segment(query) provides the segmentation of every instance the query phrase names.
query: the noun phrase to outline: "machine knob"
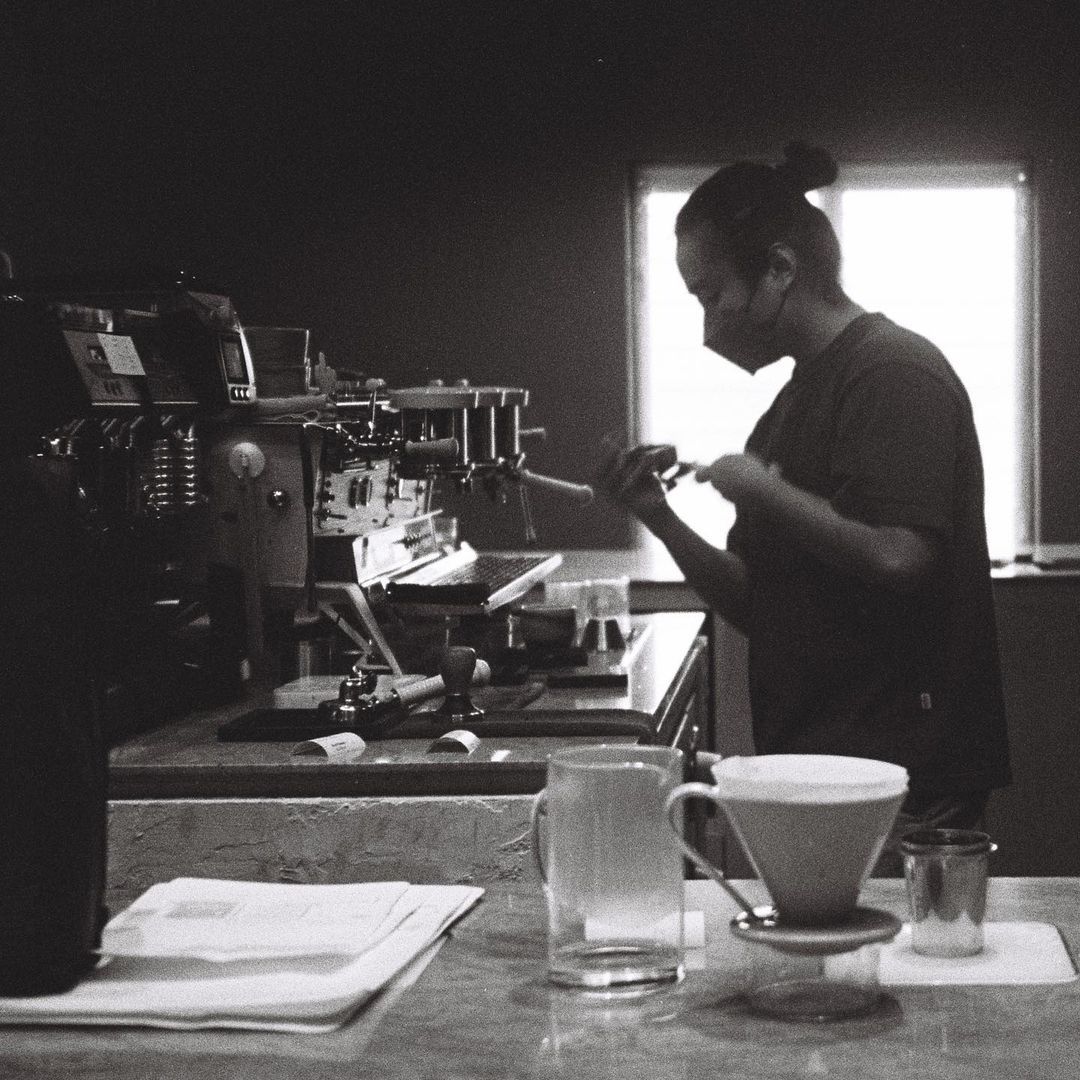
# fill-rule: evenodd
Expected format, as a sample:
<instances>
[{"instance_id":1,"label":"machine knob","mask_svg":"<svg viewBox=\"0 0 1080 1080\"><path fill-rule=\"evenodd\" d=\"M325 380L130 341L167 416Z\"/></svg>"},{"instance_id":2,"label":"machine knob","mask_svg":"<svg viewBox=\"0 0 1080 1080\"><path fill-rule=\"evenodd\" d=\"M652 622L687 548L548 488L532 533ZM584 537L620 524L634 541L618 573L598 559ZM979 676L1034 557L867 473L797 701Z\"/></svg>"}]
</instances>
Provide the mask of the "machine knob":
<instances>
[{"instance_id":1,"label":"machine knob","mask_svg":"<svg viewBox=\"0 0 1080 1080\"><path fill-rule=\"evenodd\" d=\"M267 494L267 502L268 506L274 509L284 510L289 506L289 496L286 491L279 489L275 489Z\"/></svg>"},{"instance_id":2,"label":"machine knob","mask_svg":"<svg viewBox=\"0 0 1080 1080\"><path fill-rule=\"evenodd\" d=\"M242 480L246 478L253 479L261 475L266 466L266 459L265 455L258 445L249 441L239 441L232 446L228 454L228 465L233 475Z\"/></svg>"}]
</instances>

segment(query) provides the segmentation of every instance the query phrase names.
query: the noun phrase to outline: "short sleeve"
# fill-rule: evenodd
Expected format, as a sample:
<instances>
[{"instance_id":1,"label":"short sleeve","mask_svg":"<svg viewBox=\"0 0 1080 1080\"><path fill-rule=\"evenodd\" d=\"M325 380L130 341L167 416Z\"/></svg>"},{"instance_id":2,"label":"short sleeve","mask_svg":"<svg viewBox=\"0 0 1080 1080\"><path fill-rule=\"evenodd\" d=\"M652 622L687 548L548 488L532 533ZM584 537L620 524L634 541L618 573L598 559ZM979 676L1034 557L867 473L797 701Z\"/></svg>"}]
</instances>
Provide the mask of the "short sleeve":
<instances>
[{"instance_id":1,"label":"short sleeve","mask_svg":"<svg viewBox=\"0 0 1080 1080\"><path fill-rule=\"evenodd\" d=\"M864 367L845 388L839 412L831 468L838 482L832 502L839 513L872 525L891 525L930 530L947 539L951 533L960 404L954 389L922 364L898 358L880 360Z\"/></svg>"},{"instance_id":2,"label":"short sleeve","mask_svg":"<svg viewBox=\"0 0 1080 1080\"><path fill-rule=\"evenodd\" d=\"M790 382L781 389L768 409L756 422L746 442L744 449L746 453L752 454L767 463L773 461L773 434L781 425L789 407L792 391ZM726 549L738 555L746 561L748 554L748 542L749 524L747 518L747 511L736 508L736 518L726 537Z\"/></svg>"}]
</instances>

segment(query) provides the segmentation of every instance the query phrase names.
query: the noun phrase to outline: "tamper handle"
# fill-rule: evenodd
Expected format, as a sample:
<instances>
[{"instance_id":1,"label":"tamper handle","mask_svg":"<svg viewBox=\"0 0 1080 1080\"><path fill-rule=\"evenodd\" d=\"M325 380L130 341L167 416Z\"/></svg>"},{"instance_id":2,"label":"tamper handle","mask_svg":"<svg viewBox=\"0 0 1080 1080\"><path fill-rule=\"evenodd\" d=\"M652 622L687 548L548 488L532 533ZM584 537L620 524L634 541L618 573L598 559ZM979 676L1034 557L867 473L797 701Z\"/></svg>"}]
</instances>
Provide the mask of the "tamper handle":
<instances>
[{"instance_id":1,"label":"tamper handle","mask_svg":"<svg viewBox=\"0 0 1080 1080\"><path fill-rule=\"evenodd\" d=\"M443 675L439 674L402 685L395 691L401 705L409 706L446 692L447 688ZM470 679L473 685L485 685L491 681L491 668L484 660L474 660L475 668Z\"/></svg>"},{"instance_id":2,"label":"tamper handle","mask_svg":"<svg viewBox=\"0 0 1080 1080\"><path fill-rule=\"evenodd\" d=\"M466 694L471 683L477 660L476 650L467 646L452 646L447 648L442 659L440 670L447 694Z\"/></svg>"},{"instance_id":3,"label":"tamper handle","mask_svg":"<svg viewBox=\"0 0 1080 1080\"><path fill-rule=\"evenodd\" d=\"M445 651L441 664L441 676L446 688L446 697L435 713L444 717L451 717L455 722L482 717L483 712L473 704L469 697L468 690L478 664L475 649L465 646L451 646Z\"/></svg>"}]
</instances>

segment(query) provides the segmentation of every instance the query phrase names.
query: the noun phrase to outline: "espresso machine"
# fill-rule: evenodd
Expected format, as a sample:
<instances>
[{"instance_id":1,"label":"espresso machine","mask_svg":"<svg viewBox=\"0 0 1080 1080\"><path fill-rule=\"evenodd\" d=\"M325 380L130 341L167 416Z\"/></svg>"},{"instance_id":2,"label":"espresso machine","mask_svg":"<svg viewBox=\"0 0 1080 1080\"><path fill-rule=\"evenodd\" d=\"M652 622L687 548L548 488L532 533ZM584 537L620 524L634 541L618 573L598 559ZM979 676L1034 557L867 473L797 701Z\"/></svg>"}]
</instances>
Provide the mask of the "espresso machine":
<instances>
[{"instance_id":1,"label":"espresso machine","mask_svg":"<svg viewBox=\"0 0 1080 1080\"><path fill-rule=\"evenodd\" d=\"M391 388L382 379L307 381L299 394L269 396L259 393L258 362L230 297L180 276L151 275L140 278L8 280L0 283L0 580L4 757L0 793L9 832L0 918L0 994L63 991L92 966L103 920L107 748L129 736L208 706L244 705L249 690L341 673L359 689L353 700L379 708L383 698L367 693L370 677L420 681L464 649L496 658L510 626L509 606L559 565L559 555L479 553L442 524L439 490L500 496L541 484L584 502L591 489L532 474L524 465L522 415L529 393L521 388L459 385ZM416 695L403 681L399 702Z\"/></svg>"},{"instance_id":2,"label":"espresso machine","mask_svg":"<svg viewBox=\"0 0 1080 1080\"><path fill-rule=\"evenodd\" d=\"M444 524L438 501L444 491L521 499L529 542L528 488L541 485L583 502L592 490L527 470L523 443L539 432L521 426L529 395L525 388L455 384L394 388L380 378L343 378L303 356L304 377L291 394L259 390L259 350L274 338L268 327L249 337L229 296L178 276L147 279L7 281L0 296L0 330L5 388L0 424L11 453L64 489L93 553L100 654L94 661L110 740L200 707L238 700L249 688L362 669L394 676L433 673L448 645L466 643L490 654L508 644L508 606L556 568L559 555L479 553Z\"/></svg>"},{"instance_id":3,"label":"espresso machine","mask_svg":"<svg viewBox=\"0 0 1080 1080\"><path fill-rule=\"evenodd\" d=\"M94 621L92 671L107 739L114 741L219 694L226 679L230 610L206 591L205 571L190 558L203 544L209 520L198 428L206 418L251 409L257 399L252 361L236 311L229 297L179 277L148 275L140 279L58 278L5 282L0 293L0 427L4 456L43 489L59 493L86 552L86 564L69 603L87 602Z\"/></svg>"},{"instance_id":4,"label":"espresso machine","mask_svg":"<svg viewBox=\"0 0 1080 1080\"><path fill-rule=\"evenodd\" d=\"M507 617L511 605L562 562L558 554L478 552L441 518L440 492L475 492L498 500L513 491L522 501L529 539L528 487L543 485L580 501L591 497L590 488L531 473L524 465L522 412L529 399L524 388L459 384L393 388L378 378L329 384L324 375L319 381L327 392L261 404L249 413L229 415L204 426L212 521L208 565L234 573L245 583L245 630L251 659L262 657L270 678L281 681L359 669L396 676L433 673L447 647L466 642L488 657L513 643Z\"/></svg>"},{"instance_id":5,"label":"espresso machine","mask_svg":"<svg viewBox=\"0 0 1080 1080\"><path fill-rule=\"evenodd\" d=\"M94 965L105 911L107 747L126 733L184 707L213 650L191 647L198 591L183 580L184 554L206 520L195 425L201 416L249 406L255 397L251 362L237 318L228 298L174 282L58 281L4 281L0 291L0 628L5 662L0 668L0 727L6 747L0 771L0 809L5 831L0 866L0 994L26 995L64 992Z\"/></svg>"}]
</instances>

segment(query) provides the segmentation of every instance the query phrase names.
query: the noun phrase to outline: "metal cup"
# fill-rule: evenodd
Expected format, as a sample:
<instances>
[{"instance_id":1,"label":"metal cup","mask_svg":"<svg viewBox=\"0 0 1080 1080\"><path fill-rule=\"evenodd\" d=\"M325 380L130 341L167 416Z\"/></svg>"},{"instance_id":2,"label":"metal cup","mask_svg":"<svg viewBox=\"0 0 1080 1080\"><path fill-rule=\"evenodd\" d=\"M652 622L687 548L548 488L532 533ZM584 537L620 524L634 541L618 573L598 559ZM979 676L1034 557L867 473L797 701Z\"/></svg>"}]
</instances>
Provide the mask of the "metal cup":
<instances>
[{"instance_id":1,"label":"metal cup","mask_svg":"<svg viewBox=\"0 0 1080 1080\"><path fill-rule=\"evenodd\" d=\"M973 830L945 829L926 829L908 832L900 839L911 918L911 941L914 952L928 956L954 958L975 955L982 951L984 944L983 926L985 914L989 856L996 848L986 833Z\"/></svg>"}]
</instances>

